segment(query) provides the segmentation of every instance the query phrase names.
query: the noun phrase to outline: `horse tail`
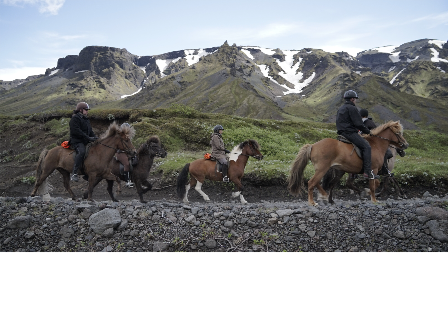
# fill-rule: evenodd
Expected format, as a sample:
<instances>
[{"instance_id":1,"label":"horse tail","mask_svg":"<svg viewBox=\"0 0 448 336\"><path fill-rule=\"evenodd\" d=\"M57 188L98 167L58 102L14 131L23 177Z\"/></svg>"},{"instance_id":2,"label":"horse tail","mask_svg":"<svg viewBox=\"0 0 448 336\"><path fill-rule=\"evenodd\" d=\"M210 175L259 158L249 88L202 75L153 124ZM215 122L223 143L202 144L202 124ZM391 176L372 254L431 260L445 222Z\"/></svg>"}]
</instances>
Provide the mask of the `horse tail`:
<instances>
[{"instance_id":1,"label":"horse tail","mask_svg":"<svg viewBox=\"0 0 448 336\"><path fill-rule=\"evenodd\" d=\"M183 198L185 196L186 190L186 185L188 181L189 168L190 164L189 162L188 164L186 164L180 173L177 180L177 194L179 198Z\"/></svg>"},{"instance_id":2,"label":"horse tail","mask_svg":"<svg viewBox=\"0 0 448 336\"><path fill-rule=\"evenodd\" d=\"M325 174L322 180L322 186L324 190L328 190L330 187L331 181L335 178L336 174L336 169L332 167L330 167L330 168Z\"/></svg>"},{"instance_id":3,"label":"horse tail","mask_svg":"<svg viewBox=\"0 0 448 336\"><path fill-rule=\"evenodd\" d=\"M45 149L40 153L36 168L36 177L35 186L36 186L42 174L43 168L43 164L44 160L48 153L48 149ZM46 180L46 178L40 185L36 191L39 194L46 194L49 192L49 188L50 188Z\"/></svg>"},{"instance_id":4,"label":"horse tail","mask_svg":"<svg viewBox=\"0 0 448 336\"><path fill-rule=\"evenodd\" d=\"M290 174L288 180L288 190L292 195L296 196L302 193L302 189L304 189L304 185L303 178L304 171L310 159L312 146L311 144L305 144L300 150L296 157L295 161L294 161L290 170Z\"/></svg>"}]
</instances>

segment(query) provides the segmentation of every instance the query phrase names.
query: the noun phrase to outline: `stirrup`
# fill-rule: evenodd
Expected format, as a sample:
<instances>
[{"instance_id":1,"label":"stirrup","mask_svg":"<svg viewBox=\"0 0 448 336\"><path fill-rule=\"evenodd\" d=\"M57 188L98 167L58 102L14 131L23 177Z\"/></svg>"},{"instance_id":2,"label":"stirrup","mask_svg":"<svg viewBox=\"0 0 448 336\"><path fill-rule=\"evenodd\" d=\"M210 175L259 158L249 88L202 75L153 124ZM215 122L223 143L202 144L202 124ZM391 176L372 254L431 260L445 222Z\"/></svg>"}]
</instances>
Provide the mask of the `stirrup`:
<instances>
[{"instance_id":1,"label":"stirrup","mask_svg":"<svg viewBox=\"0 0 448 336\"><path fill-rule=\"evenodd\" d=\"M228 177L226 176L223 177L223 182L229 182L230 181Z\"/></svg>"},{"instance_id":2,"label":"stirrup","mask_svg":"<svg viewBox=\"0 0 448 336\"><path fill-rule=\"evenodd\" d=\"M78 182L79 180L78 174L72 174L70 180L74 182Z\"/></svg>"},{"instance_id":3,"label":"stirrup","mask_svg":"<svg viewBox=\"0 0 448 336\"><path fill-rule=\"evenodd\" d=\"M126 186L130 188L133 188L134 187L134 183L133 182L129 180L129 181L126 182Z\"/></svg>"}]
</instances>

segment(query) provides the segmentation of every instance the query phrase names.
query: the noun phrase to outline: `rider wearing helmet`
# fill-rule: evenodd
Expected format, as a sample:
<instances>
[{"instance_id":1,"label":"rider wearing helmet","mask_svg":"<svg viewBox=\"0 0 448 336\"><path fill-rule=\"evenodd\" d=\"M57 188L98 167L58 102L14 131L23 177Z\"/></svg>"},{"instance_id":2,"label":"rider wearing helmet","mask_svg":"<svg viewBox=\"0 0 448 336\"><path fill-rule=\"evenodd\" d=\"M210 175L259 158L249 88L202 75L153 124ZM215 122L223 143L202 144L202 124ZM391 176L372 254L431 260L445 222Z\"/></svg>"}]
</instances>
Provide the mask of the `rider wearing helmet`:
<instances>
[{"instance_id":1,"label":"rider wearing helmet","mask_svg":"<svg viewBox=\"0 0 448 336\"><path fill-rule=\"evenodd\" d=\"M84 158L86 150L86 145L90 142L92 142L98 139L94 133L87 117L88 112L90 108L88 104L84 102L81 102L77 104L76 108L73 112L73 114L69 124L70 130L70 144L76 151L76 155L74 159L74 164L73 171L71 177L71 181L78 182L79 180L77 172L82 165Z\"/></svg>"},{"instance_id":2,"label":"rider wearing helmet","mask_svg":"<svg viewBox=\"0 0 448 336\"><path fill-rule=\"evenodd\" d=\"M364 177L370 179L380 178L371 171L371 148L369 143L357 133L359 130L366 134L370 134L370 130L363 123L361 116L355 103L358 96L356 92L352 90L349 90L344 93L345 102L338 110L336 119L337 133L343 136L362 150Z\"/></svg>"},{"instance_id":3,"label":"rider wearing helmet","mask_svg":"<svg viewBox=\"0 0 448 336\"><path fill-rule=\"evenodd\" d=\"M229 182L229 179L227 175L228 169L226 156L225 154L231 152L224 148L224 143L222 137L222 133L224 129L222 125L216 125L213 130L213 133L211 137L210 143L212 150L211 156L221 163L222 167L223 181L225 182Z\"/></svg>"},{"instance_id":4,"label":"rider wearing helmet","mask_svg":"<svg viewBox=\"0 0 448 336\"><path fill-rule=\"evenodd\" d=\"M128 155L124 152L119 152L115 154L115 157L119 162L123 164L123 168L124 172L123 176L124 181L126 181L126 186L130 188L134 187L134 183L131 180L130 169L130 165ZM131 127L128 123L123 123L120 127L122 128Z\"/></svg>"}]
</instances>

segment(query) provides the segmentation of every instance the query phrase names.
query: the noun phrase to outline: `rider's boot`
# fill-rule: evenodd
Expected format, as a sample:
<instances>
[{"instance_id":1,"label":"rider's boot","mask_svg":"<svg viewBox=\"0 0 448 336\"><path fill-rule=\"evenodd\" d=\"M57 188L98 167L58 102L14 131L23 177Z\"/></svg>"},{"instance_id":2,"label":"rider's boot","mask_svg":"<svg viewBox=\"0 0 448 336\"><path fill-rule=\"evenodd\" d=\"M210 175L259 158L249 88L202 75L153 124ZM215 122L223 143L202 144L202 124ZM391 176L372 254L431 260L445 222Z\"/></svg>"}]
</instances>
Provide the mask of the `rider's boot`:
<instances>
[{"instance_id":1,"label":"rider's boot","mask_svg":"<svg viewBox=\"0 0 448 336\"><path fill-rule=\"evenodd\" d=\"M76 166L74 166L72 174L70 180L74 182L78 182L79 180L78 173L77 175L78 169L78 167Z\"/></svg>"},{"instance_id":2,"label":"rider's boot","mask_svg":"<svg viewBox=\"0 0 448 336\"><path fill-rule=\"evenodd\" d=\"M134 187L134 183L131 180L130 176L130 172L125 172L125 179L127 183L126 182L126 186L130 188Z\"/></svg>"},{"instance_id":3,"label":"rider's boot","mask_svg":"<svg viewBox=\"0 0 448 336\"><path fill-rule=\"evenodd\" d=\"M227 175L228 171L228 166L226 165L222 165L223 183L224 182L228 182L230 181Z\"/></svg>"}]
</instances>

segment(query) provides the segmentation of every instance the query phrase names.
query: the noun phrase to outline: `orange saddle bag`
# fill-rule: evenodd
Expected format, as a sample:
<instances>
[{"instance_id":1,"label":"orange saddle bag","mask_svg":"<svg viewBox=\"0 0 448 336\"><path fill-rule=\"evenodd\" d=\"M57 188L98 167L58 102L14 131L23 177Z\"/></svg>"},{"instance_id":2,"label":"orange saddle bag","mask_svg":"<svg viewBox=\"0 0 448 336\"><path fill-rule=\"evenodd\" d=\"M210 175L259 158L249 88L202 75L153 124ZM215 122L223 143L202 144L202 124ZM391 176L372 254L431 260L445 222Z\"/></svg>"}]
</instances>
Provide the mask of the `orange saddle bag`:
<instances>
[{"instance_id":1,"label":"orange saddle bag","mask_svg":"<svg viewBox=\"0 0 448 336\"><path fill-rule=\"evenodd\" d=\"M68 148L66 149L70 148L69 141L65 141L61 143L61 146L64 148Z\"/></svg>"},{"instance_id":2,"label":"orange saddle bag","mask_svg":"<svg viewBox=\"0 0 448 336\"><path fill-rule=\"evenodd\" d=\"M204 153L204 158L208 160L211 159L211 154L210 153L206 153L205 155Z\"/></svg>"}]
</instances>

